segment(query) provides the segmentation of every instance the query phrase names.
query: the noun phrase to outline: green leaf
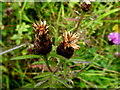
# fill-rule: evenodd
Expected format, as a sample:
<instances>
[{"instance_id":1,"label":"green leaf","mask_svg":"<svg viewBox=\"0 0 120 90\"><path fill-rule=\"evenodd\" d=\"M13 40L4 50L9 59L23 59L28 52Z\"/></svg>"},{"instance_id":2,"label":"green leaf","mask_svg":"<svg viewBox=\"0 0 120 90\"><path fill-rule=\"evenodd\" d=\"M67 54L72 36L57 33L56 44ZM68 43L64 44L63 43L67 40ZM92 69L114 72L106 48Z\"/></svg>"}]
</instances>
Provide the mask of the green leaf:
<instances>
[{"instance_id":1,"label":"green leaf","mask_svg":"<svg viewBox=\"0 0 120 90\"><path fill-rule=\"evenodd\" d=\"M102 20L102 22L106 22L115 23L120 23L119 20Z\"/></svg>"},{"instance_id":2,"label":"green leaf","mask_svg":"<svg viewBox=\"0 0 120 90\"><path fill-rule=\"evenodd\" d=\"M60 55L56 54L56 52L52 52L49 54L49 58L52 57L64 58Z\"/></svg>"},{"instance_id":3,"label":"green leaf","mask_svg":"<svg viewBox=\"0 0 120 90\"><path fill-rule=\"evenodd\" d=\"M8 76L4 74L3 76L6 78L6 85L7 87L5 88L9 88L9 82L10 84L9 77Z\"/></svg>"},{"instance_id":4,"label":"green leaf","mask_svg":"<svg viewBox=\"0 0 120 90\"><path fill-rule=\"evenodd\" d=\"M70 29L69 32L70 32L76 29L76 27L74 27Z\"/></svg>"},{"instance_id":5,"label":"green leaf","mask_svg":"<svg viewBox=\"0 0 120 90\"><path fill-rule=\"evenodd\" d=\"M32 63L32 65L41 64L45 64L45 61L43 60L39 61L36 61Z\"/></svg>"},{"instance_id":6,"label":"green leaf","mask_svg":"<svg viewBox=\"0 0 120 90\"><path fill-rule=\"evenodd\" d=\"M29 83L27 84L22 86L21 88L33 88L33 84Z\"/></svg>"},{"instance_id":7,"label":"green leaf","mask_svg":"<svg viewBox=\"0 0 120 90\"><path fill-rule=\"evenodd\" d=\"M11 40L13 40L22 39L21 35L14 34L11 38Z\"/></svg>"},{"instance_id":8,"label":"green leaf","mask_svg":"<svg viewBox=\"0 0 120 90\"><path fill-rule=\"evenodd\" d=\"M5 47L5 45L2 41L1 39L0 41L0 45L4 47Z\"/></svg>"},{"instance_id":9,"label":"green leaf","mask_svg":"<svg viewBox=\"0 0 120 90\"><path fill-rule=\"evenodd\" d=\"M37 83L34 87L35 88L41 85L47 81L45 80L46 81L41 81Z\"/></svg>"},{"instance_id":10,"label":"green leaf","mask_svg":"<svg viewBox=\"0 0 120 90\"><path fill-rule=\"evenodd\" d=\"M73 88L71 85L67 84L68 83L64 80L59 80L61 79L57 80L68 88Z\"/></svg>"},{"instance_id":11,"label":"green leaf","mask_svg":"<svg viewBox=\"0 0 120 90\"><path fill-rule=\"evenodd\" d=\"M39 75L34 77L34 79L44 77L48 77L53 73L49 72L45 72Z\"/></svg>"},{"instance_id":12,"label":"green leaf","mask_svg":"<svg viewBox=\"0 0 120 90\"><path fill-rule=\"evenodd\" d=\"M79 58L80 59L70 59L66 62L70 62L79 63L91 63L83 59Z\"/></svg>"},{"instance_id":13,"label":"green leaf","mask_svg":"<svg viewBox=\"0 0 120 90\"><path fill-rule=\"evenodd\" d=\"M50 86L49 87L49 82L45 82L43 83L39 86L36 88L49 88Z\"/></svg>"},{"instance_id":14,"label":"green leaf","mask_svg":"<svg viewBox=\"0 0 120 90\"><path fill-rule=\"evenodd\" d=\"M32 21L28 18L26 14L23 15L23 20L27 21L31 23Z\"/></svg>"},{"instance_id":15,"label":"green leaf","mask_svg":"<svg viewBox=\"0 0 120 90\"><path fill-rule=\"evenodd\" d=\"M34 0L31 0L31 2L26 2L26 4L25 8L26 10L30 8L34 8ZM28 0L28 1L29 1L30 0Z\"/></svg>"},{"instance_id":16,"label":"green leaf","mask_svg":"<svg viewBox=\"0 0 120 90\"><path fill-rule=\"evenodd\" d=\"M1 65L0 66L0 70L2 70L4 72L8 72L8 70L5 66Z\"/></svg>"},{"instance_id":17,"label":"green leaf","mask_svg":"<svg viewBox=\"0 0 120 90\"><path fill-rule=\"evenodd\" d=\"M21 25L17 25L16 30L17 32L18 30L18 34L22 34L22 32L27 32L29 27L31 26L25 24L27 23L23 22Z\"/></svg>"},{"instance_id":18,"label":"green leaf","mask_svg":"<svg viewBox=\"0 0 120 90\"><path fill-rule=\"evenodd\" d=\"M68 4L70 8L73 8L74 6L77 2L69 2L69 4ZM71 1L73 0L69 0ZM80 0L76 0L78 1Z\"/></svg>"},{"instance_id":19,"label":"green leaf","mask_svg":"<svg viewBox=\"0 0 120 90\"><path fill-rule=\"evenodd\" d=\"M50 78L48 77L43 77L38 79L37 80L37 81L41 81L48 80Z\"/></svg>"},{"instance_id":20,"label":"green leaf","mask_svg":"<svg viewBox=\"0 0 120 90\"><path fill-rule=\"evenodd\" d=\"M30 83L35 84L34 80L33 79L28 77L29 76L24 75L26 74L24 73L20 70L13 67L14 71L18 72L21 77L27 79Z\"/></svg>"},{"instance_id":21,"label":"green leaf","mask_svg":"<svg viewBox=\"0 0 120 90\"><path fill-rule=\"evenodd\" d=\"M107 12L100 16L99 17L96 21L98 21L111 14L116 12L120 10L120 8L116 8L118 9L113 9Z\"/></svg>"},{"instance_id":22,"label":"green leaf","mask_svg":"<svg viewBox=\"0 0 120 90\"><path fill-rule=\"evenodd\" d=\"M38 55L25 55L23 56L19 56L11 58L10 60L20 60L25 59L36 58L40 58L42 56Z\"/></svg>"},{"instance_id":23,"label":"green leaf","mask_svg":"<svg viewBox=\"0 0 120 90\"><path fill-rule=\"evenodd\" d=\"M25 49L23 50L22 51L22 55L26 55L27 54L27 50Z\"/></svg>"},{"instance_id":24,"label":"green leaf","mask_svg":"<svg viewBox=\"0 0 120 90\"><path fill-rule=\"evenodd\" d=\"M16 40L16 44L18 45L22 42L19 40L20 39Z\"/></svg>"},{"instance_id":25,"label":"green leaf","mask_svg":"<svg viewBox=\"0 0 120 90\"><path fill-rule=\"evenodd\" d=\"M48 63L53 66L56 66L58 64L53 61L50 61L49 59Z\"/></svg>"}]
</instances>

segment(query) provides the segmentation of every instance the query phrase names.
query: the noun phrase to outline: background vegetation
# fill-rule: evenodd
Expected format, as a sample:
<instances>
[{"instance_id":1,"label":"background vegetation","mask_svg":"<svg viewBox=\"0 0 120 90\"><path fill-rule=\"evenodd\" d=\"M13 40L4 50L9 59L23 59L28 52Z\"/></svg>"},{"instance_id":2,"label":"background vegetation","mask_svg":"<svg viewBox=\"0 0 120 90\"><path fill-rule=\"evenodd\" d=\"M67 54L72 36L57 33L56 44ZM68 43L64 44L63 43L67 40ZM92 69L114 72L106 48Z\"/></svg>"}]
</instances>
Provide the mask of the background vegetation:
<instances>
[{"instance_id":1,"label":"background vegetation","mask_svg":"<svg viewBox=\"0 0 120 90\"><path fill-rule=\"evenodd\" d=\"M81 10L79 2L22 2L2 3L0 5L2 8L2 21L1 25L2 35L2 41L0 41L0 45L2 46L3 51L13 47L27 42L31 43L34 38L34 34L33 30L32 25L35 21L46 20L49 27L49 35L53 43L52 51L48 55L48 61L53 71L61 60L63 63L60 68L55 74L50 72L49 71L46 66L44 59L41 55L34 55L26 51L27 45L15 50L5 54L1 56L2 60L0 66L2 70L2 88L4 89L9 88L13 89L18 88L120 88L119 83L119 79L120 71L119 67L120 61L120 57L113 54L118 51L118 45L112 45L108 43L108 37L107 37L109 33L114 32L120 28L117 27L119 24L118 18L120 18L120 13L118 13L120 9L119 2L92 2L92 10L87 13L85 13ZM62 38L62 34L64 30L71 31L75 30L80 16L79 14L84 14L84 18L81 22L77 32L80 37L78 42L80 49L75 51L73 56L69 60L63 57L56 54L56 49L57 45L61 42Z\"/></svg>"}]
</instances>

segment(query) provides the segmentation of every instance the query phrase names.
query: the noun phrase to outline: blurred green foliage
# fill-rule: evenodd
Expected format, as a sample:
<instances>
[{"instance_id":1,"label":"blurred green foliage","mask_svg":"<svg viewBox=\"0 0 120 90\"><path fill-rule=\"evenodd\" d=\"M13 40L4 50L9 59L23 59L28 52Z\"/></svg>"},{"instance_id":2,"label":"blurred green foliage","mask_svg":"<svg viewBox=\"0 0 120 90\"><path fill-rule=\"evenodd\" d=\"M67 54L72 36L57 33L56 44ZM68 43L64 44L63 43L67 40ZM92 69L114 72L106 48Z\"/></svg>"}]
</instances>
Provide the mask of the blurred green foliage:
<instances>
[{"instance_id":1,"label":"blurred green foliage","mask_svg":"<svg viewBox=\"0 0 120 90\"><path fill-rule=\"evenodd\" d=\"M117 13L120 11L119 2L92 2L92 10L87 13L83 13L80 7L80 2L14 2L8 3L4 2L0 2L0 5L2 5L2 11L0 11L2 14L2 26L0 22L2 33L2 40L0 43L3 49L7 49L26 42L26 41L30 43L33 42L34 36L32 25L35 21L46 20L49 27L49 35L51 38L53 43L53 47L52 51L48 56L49 63L54 71L59 61L64 63L60 68L56 74L49 72L41 55L33 55L26 51L27 45L23 47L5 54L1 57L2 59L0 66L2 70L2 88L5 89L9 88L13 89L20 88L120 88L119 84L118 86L120 71L119 66L120 62L120 58L115 58L114 53L118 51L118 45L109 45L107 35L111 32L113 32L112 28L116 24L120 24L118 20L120 17L120 13ZM81 49L76 50L74 54L70 60L68 60L56 54L56 46L61 42L62 38L62 34L64 30L71 32L75 29L78 22L80 16L79 14L84 14L84 17L81 23L77 33L79 34L80 38L78 43ZM89 66L80 71L83 67L87 65L87 63L80 63L82 62L93 62ZM31 65L40 65L41 69L37 68L31 68ZM78 14L75 12L80 12Z\"/></svg>"}]
</instances>

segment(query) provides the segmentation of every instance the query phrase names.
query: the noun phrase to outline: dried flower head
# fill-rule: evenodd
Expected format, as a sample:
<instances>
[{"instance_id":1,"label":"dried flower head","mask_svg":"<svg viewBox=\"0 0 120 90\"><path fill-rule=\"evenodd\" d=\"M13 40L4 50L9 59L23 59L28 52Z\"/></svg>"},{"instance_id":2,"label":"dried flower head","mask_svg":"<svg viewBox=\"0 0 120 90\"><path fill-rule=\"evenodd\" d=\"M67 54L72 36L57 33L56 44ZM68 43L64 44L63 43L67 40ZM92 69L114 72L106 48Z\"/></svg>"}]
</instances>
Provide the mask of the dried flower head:
<instances>
[{"instance_id":1,"label":"dried flower head","mask_svg":"<svg viewBox=\"0 0 120 90\"><path fill-rule=\"evenodd\" d=\"M79 47L76 43L78 39L78 36L76 34L68 33L68 35L66 31L64 31L62 38L63 38L63 42L61 42L59 46L57 48L57 54L61 55L69 59L73 54L74 53L74 49L79 49Z\"/></svg>"},{"instance_id":2,"label":"dried flower head","mask_svg":"<svg viewBox=\"0 0 120 90\"><path fill-rule=\"evenodd\" d=\"M34 47L34 50L35 54L40 54L45 55L49 53L51 51L52 47L52 43L50 39L49 39L47 34L48 30L48 26L46 25L46 21L41 22L43 21L41 21L40 25L36 20L36 23L32 23L34 24L32 25L34 29L35 33Z\"/></svg>"},{"instance_id":3,"label":"dried flower head","mask_svg":"<svg viewBox=\"0 0 120 90\"><path fill-rule=\"evenodd\" d=\"M86 12L90 11L92 7L91 0L83 0L83 2L81 4L81 9L85 12Z\"/></svg>"},{"instance_id":4,"label":"dried flower head","mask_svg":"<svg viewBox=\"0 0 120 90\"><path fill-rule=\"evenodd\" d=\"M6 8L4 12L5 12L5 16L11 16L13 13L13 8L9 8L11 7L7 8Z\"/></svg>"},{"instance_id":5,"label":"dried flower head","mask_svg":"<svg viewBox=\"0 0 120 90\"><path fill-rule=\"evenodd\" d=\"M77 42L79 37L78 38L77 34L73 33L75 34L70 33L66 34L68 33L65 31L64 31L63 35L62 38L63 36L64 49L66 49L66 47L71 47L75 49L79 49L79 46L75 43Z\"/></svg>"},{"instance_id":6,"label":"dried flower head","mask_svg":"<svg viewBox=\"0 0 120 90\"><path fill-rule=\"evenodd\" d=\"M43 35L46 35L48 31L48 27L46 23L46 21L43 21L42 23L42 20L40 24L36 21L37 22L32 24L32 25L36 34L35 35L36 38L38 38Z\"/></svg>"}]
</instances>

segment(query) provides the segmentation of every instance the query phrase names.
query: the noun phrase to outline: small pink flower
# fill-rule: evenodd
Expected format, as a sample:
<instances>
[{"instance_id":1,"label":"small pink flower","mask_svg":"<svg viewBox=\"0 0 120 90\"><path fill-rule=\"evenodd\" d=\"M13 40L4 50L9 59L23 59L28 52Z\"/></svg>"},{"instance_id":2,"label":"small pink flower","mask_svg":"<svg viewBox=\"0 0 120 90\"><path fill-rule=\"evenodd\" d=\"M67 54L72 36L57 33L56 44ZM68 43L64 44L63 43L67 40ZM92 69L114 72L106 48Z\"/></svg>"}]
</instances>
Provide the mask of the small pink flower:
<instances>
[{"instance_id":1,"label":"small pink flower","mask_svg":"<svg viewBox=\"0 0 120 90\"><path fill-rule=\"evenodd\" d=\"M120 44L120 33L116 32L113 32L108 35L108 40L111 41L113 42L111 43L118 44L116 45Z\"/></svg>"}]
</instances>

